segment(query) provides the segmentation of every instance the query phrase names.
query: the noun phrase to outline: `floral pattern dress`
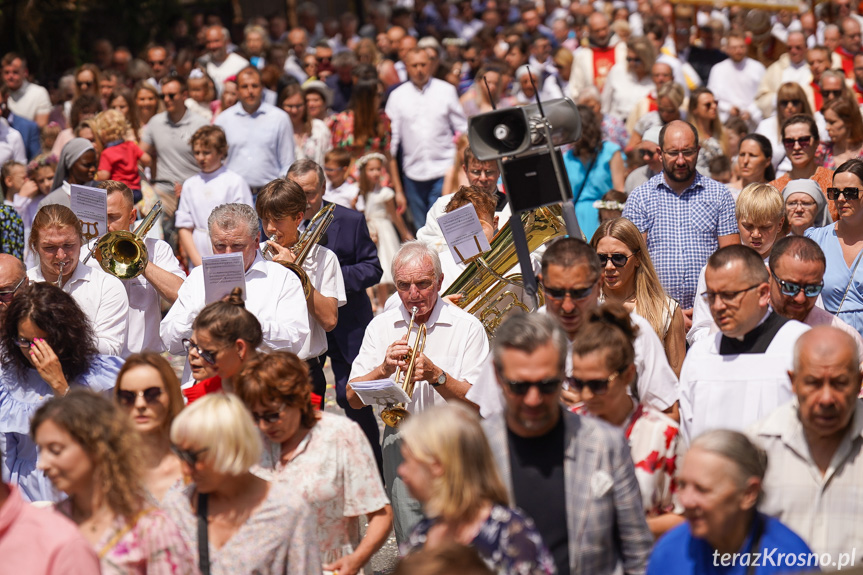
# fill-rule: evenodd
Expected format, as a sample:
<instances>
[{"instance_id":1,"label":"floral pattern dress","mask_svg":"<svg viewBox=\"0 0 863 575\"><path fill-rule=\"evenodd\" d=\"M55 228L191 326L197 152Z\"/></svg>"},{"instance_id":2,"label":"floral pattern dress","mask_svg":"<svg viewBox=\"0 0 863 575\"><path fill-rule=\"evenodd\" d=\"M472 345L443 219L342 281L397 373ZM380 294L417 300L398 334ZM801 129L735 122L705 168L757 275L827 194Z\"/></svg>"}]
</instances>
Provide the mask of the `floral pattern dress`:
<instances>
[{"instance_id":1,"label":"floral pattern dress","mask_svg":"<svg viewBox=\"0 0 863 575\"><path fill-rule=\"evenodd\" d=\"M332 148L331 135L330 131L325 122L314 117L311 121L311 129L310 133L299 136L295 133L295 150L296 160L307 159L315 161L318 165L323 166L325 162L325 154Z\"/></svg>"},{"instance_id":2,"label":"floral pattern dress","mask_svg":"<svg viewBox=\"0 0 863 575\"><path fill-rule=\"evenodd\" d=\"M23 259L24 251L24 226L22 218L14 208L10 205L2 205L0 208L0 252L12 255L19 259Z\"/></svg>"},{"instance_id":3,"label":"floral pattern dress","mask_svg":"<svg viewBox=\"0 0 863 575\"><path fill-rule=\"evenodd\" d=\"M495 504L492 508L490 514L471 544L485 562L497 575L548 575L556 572L554 561L543 541L532 520L518 510ZM429 530L435 525L436 519L424 518L416 526L407 541L400 546L400 553L404 555L424 548Z\"/></svg>"},{"instance_id":4,"label":"floral pattern dress","mask_svg":"<svg viewBox=\"0 0 863 575\"><path fill-rule=\"evenodd\" d=\"M366 154L376 152L389 155L391 139L391 122L384 110L380 111L378 120L384 135L380 137L369 138L362 149L354 142L354 114L352 110L347 110L327 118L327 126L331 132L333 148L346 148L350 151L353 162ZM382 165L381 185L385 187L392 187L387 165ZM348 176L349 181L354 182L358 181L359 173L352 161L351 171Z\"/></svg>"}]
</instances>

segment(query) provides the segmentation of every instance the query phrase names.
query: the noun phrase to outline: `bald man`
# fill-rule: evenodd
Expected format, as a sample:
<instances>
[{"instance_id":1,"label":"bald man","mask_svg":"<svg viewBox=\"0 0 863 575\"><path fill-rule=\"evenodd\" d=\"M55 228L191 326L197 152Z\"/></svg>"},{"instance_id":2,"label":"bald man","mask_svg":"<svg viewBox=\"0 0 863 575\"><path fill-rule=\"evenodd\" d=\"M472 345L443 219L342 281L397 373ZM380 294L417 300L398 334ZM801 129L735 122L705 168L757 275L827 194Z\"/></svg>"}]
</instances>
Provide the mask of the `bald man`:
<instances>
[{"instance_id":1,"label":"bald man","mask_svg":"<svg viewBox=\"0 0 863 575\"><path fill-rule=\"evenodd\" d=\"M859 397L861 386L860 360L855 341L844 331L828 326L818 326L803 334L795 344L793 369L789 372L796 401L787 403L753 426L748 433L766 450L770 464L764 479L764 499L759 510L778 519L801 536L815 553L833 553L833 561L841 561L851 550L863 548L863 531L859 527L863 517L863 509L855 503L860 499L860 478L863 474L863 411Z\"/></svg>"},{"instance_id":2,"label":"bald man","mask_svg":"<svg viewBox=\"0 0 863 575\"><path fill-rule=\"evenodd\" d=\"M28 284L25 265L20 259L8 254L0 253L0 309L4 309L12 300L15 294L20 292L22 288L26 288Z\"/></svg>"}]
</instances>

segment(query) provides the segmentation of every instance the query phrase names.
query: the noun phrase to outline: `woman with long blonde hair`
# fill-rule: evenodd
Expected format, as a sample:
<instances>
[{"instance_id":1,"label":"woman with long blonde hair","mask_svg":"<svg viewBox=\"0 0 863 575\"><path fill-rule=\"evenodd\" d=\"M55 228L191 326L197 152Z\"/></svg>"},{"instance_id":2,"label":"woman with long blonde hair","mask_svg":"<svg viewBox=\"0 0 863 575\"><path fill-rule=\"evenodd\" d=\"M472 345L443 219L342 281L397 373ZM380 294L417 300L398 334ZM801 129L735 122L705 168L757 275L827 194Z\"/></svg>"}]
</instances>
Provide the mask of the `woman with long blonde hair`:
<instances>
[{"instance_id":1,"label":"woman with long blonde hair","mask_svg":"<svg viewBox=\"0 0 863 575\"><path fill-rule=\"evenodd\" d=\"M636 312L647 320L663 343L670 366L679 375L685 354L685 332L683 314L678 303L666 294L660 283L642 235L634 224L623 217L602 222L589 243L597 252L603 270L601 292L605 301L622 304L627 311Z\"/></svg>"}]
</instances>

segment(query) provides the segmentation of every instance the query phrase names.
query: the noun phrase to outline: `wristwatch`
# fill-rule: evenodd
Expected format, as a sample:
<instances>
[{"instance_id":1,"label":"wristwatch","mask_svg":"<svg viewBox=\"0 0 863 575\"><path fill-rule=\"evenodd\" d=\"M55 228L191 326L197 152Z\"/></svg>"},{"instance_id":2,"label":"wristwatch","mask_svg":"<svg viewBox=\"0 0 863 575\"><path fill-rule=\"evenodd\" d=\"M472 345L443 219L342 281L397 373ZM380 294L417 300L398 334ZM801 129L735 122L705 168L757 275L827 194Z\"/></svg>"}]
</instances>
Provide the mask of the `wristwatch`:
<instances>
[{"instance_id":1,"label":"wristwatch","mask_svg":"<svg viewBox=\"0 0 863 575\"><path fill-rule=\"evenodd\" d=\"M440 386L445 384L447 380L447 376L446 372L442 370L441 375L433 382L431 382L432 386L436 388Z\"/></svg>"}]
</instances>

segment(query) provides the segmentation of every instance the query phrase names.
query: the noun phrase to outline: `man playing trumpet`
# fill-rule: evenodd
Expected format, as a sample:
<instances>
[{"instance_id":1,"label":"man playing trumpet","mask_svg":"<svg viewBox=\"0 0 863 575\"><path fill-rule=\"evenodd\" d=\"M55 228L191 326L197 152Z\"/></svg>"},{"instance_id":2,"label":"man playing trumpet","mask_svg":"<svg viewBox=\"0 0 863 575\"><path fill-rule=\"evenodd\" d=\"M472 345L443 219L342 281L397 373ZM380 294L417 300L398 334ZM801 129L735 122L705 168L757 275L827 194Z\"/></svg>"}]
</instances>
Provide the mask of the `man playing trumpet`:
<instances>
[{"instance_id":1,"label":"man playing trumpet","mask_svg":"<svg viewBox=\"0 0 863 575\"><path fill-rule=\"evenodd\" d=\"M306 194L296 182L284 179L276 179L265 185L257 195L256 210L262 221L264 230L270 239L260 245L266 259L282 264L293 263L299 264L308 277L311 290L306 300L310 333L298 356L308 363L314 391L321 408L326 390L326 381L323 370L323 356L328 349L326 333L334 328L338 320L338 308L346 303L344 283L338 259L332 251L320 245L312 245L303 262L298 262L294 248L300 238L299 226L303 220L307 205Z\"/></svg>"},{"instance_id":2,"label":"man playing trumpet","mask_svg":"<svg viewBox=\"0 0 863 575\"><path fill-rule=\"evenodd\" d=\"M427 331L424 350L416 359L413 379L416 384L407 411L413 413L450 400L466 401L465 395L478 375L480 367L489 351L489 343L484 329L477 319L454 306L446 304L438 295L443 277L437 253L419 240L404 243L393 260L392 273L401 304L376 316L366 329L360 351L353 365L346 395L352 407L359 409L364 405L349 383L391 378L398 368L407 369L410 346L416 338L416 334L406 334L412 309L416 308L414 325L425 325ZM422 514L420 504L411 497L396 471L402 461L401 444L397 430L387 426L384 433L383 446L384 479L394 511L394 524L397 540L405 541Z\"/></svg>"}]
</instances>

